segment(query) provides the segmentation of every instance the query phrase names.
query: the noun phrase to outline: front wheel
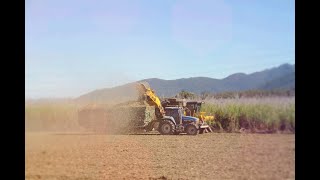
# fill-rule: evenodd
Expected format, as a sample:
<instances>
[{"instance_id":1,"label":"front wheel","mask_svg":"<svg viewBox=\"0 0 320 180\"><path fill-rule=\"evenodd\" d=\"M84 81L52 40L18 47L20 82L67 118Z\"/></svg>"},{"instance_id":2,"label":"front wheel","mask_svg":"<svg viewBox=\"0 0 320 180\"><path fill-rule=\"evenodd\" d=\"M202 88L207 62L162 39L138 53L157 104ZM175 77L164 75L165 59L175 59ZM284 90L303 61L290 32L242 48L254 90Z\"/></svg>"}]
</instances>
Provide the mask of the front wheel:
<instances>
[{"instance_id":1,"label":"front wheel","mask_svg":"<svg viewBox=\"0 0 320 180\"><path fill-rule=\"evenodd\" d=\"M197 135L198 131L197 127L195 125L191 124L189 125L187 125L186 129L186 133L189 135Z\"/></svg>"}]
</instances>

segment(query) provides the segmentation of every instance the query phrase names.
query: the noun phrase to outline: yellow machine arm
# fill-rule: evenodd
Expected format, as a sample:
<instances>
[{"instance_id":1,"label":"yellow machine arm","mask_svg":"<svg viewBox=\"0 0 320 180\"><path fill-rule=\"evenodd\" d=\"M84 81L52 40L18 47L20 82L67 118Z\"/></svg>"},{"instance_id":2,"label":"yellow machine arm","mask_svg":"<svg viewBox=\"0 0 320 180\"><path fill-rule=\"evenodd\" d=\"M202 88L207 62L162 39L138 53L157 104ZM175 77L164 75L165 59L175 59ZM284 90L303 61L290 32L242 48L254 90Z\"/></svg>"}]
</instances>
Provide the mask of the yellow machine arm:
<instances>
[{"instance_id":1,"label":"yellow machine arm","mask_svg":"<svg viewBox=\"0 0 320 180\"><path fill-rule=\"evenodd\" d=\"M142 96L144 101L145 101L151 106L155 106L158 112L157 111L157 116L159 117L163 117L165 113L164 109L161 103L160 99L150 87L147 83L138 83L137 87L139 91L141 96Z\"/></svg>"}]
</instances>

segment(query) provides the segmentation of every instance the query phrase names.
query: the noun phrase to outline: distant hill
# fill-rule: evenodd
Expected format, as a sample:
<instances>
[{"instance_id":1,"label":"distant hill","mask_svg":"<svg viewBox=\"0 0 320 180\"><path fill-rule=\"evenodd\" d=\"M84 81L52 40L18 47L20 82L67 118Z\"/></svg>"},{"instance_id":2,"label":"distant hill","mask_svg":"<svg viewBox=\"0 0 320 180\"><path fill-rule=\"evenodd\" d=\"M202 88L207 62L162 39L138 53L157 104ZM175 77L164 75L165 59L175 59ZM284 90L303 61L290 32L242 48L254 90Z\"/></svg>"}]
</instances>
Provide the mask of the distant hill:
<instances>
[{"instance_id":1,"label":"distant hill","mask_svg":"<svg viewBox=\"0 0 320 180\"><path fill-rule=\"evenodd\" d=\"M112 103L116 103L123 102L131 100L136 100L138 97L138 95L134 85L134 83L131 83L123 85L112 88L99 89L83 95L75 99L76 101L81 102L101 102L101 103L105 102Z\"/></svg>"},{"instance_id":2,"label":"distant hill","mask_svg":"<svg viewBox=\"0 0 320 180\"><path fill-rule=\"evenodd\" d=\"M272 79L274 80L269 81L264 85L259 88L262 89L266 90L277 89L292 89L290 90L295 89L295 72L291 72L291 73L286 74L278 78Z\"/></svg>"},{"instance_id":3,"label":"distant hill","mask_svg":"<svg viewBox=\"0 0 320 180\"><path fill-rule=\"evenodd\" d=\"M216 93L227 91L241 91L253 89L271 90L272 89L295 89L295 65L284 64L280 66L249 74L241 73L235 73L223 79L217 79L206 77L195 77L172 80L166 80L154 78L141 80L149 83L152 89L154 89L159 97L170 97L175 95L182 90L184 90L199 94L204 91ZM76 100L81 101L111 101L115 100L119 101L134 100L137 96L134 87L134 82L120 86L97 90L78 97Z\"/></svg>"}]
</instances>

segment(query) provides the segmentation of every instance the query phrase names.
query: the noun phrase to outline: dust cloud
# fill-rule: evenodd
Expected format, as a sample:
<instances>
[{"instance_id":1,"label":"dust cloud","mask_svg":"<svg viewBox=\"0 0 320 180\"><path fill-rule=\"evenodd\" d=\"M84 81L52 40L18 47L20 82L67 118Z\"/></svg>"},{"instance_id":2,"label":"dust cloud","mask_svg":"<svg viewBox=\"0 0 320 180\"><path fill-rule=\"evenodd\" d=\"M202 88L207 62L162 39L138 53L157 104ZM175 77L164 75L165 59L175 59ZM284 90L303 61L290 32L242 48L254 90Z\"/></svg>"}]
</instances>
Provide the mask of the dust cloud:
<instances>
[{"instance_id":1,"label":"dust cloud","mask_svg":"<svg viewBox=\"0 0 320 180\"><path fill-rule=\"evenodd\" d=\"M91 101L87 99L83 101L76 99L64 101L60 99L58 100L52 99L44 101L40 101L26 102L25 107L25 132L88 132L112 134L127 133L132 132L132 125L138 125L143 126L143 120L145 113L145 104L137 101L139 96L139 93L136 88L135 83L131 83L126 85L115 88L116 90L109 91L107 94L103 94L99 97L96 97Z\"/></svg>"}]
</instances>

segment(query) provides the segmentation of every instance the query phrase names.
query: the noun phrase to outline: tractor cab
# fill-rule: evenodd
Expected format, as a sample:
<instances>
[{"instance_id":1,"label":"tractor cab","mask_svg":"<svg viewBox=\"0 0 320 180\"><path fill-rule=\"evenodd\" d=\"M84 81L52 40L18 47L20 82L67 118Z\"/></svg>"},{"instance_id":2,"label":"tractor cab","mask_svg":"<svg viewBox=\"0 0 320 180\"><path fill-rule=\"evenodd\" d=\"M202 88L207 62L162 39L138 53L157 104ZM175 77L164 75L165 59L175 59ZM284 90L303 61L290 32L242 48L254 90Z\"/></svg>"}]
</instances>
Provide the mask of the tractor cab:
<instances>
[{"instance_id":1,"label":"tractor cab","mask_svg":"<svg viewBox=\"0 0 320 180\"><path fill-rule=\"evenodd\" d=\"M177 125L178 124L182 124L182 120L183 112L182 108L178 107L167 107L166 106L165 111L166 116L169 116L173 117Z\"/></svg>"},{"instance_id":2,"label":"tractor cab","mask_svg":"<svg viewBox=\"0 0 320 180\"><path fill-rule=\"evenodd\" d=\"M185 116L183 113L183 108L181 107L167 107L165 108L166 116L170 116L173 117L177 125L192 123L193 123L197 124L199 120L198 119L198 118L190 116Z\"/></svg>"}]
</instances>

